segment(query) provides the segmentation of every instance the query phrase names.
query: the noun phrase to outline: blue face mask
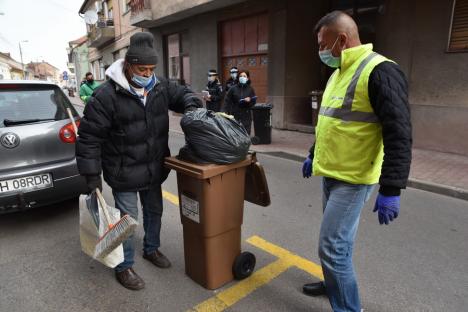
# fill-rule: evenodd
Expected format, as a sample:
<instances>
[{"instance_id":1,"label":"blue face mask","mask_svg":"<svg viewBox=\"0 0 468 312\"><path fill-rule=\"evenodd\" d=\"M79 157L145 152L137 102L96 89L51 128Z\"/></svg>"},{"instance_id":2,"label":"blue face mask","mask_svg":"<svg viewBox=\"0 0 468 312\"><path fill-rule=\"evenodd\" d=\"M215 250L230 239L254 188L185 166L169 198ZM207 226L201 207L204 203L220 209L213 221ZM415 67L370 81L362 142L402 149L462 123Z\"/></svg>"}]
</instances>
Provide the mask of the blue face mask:
<instances>
[{"instance_id":1,"label":"blue face mask","mask_svg":"<svg viewBox=\"0 0 468 312\"><path fill-rule=\"evenodd\" d=\"M133 82L139 86L143 88L148 86L150 83L154 75L154 74L149 77L140 76L140 75L133 74L132 79Z\"/></svg>"},{"instance_id":2,"label":"blue face mask","mask_svg":"<svg viewBox=\"0 0 468 312\"><path fill-rule=\"evenodd\" d=\"M339 38L338 36L337 38L331 49L330 49L319 51L319 56L322 62L328 66L332 68L337 68L340 66L341 62L341 56L337 57L336 57L332 55L332 51L335 45Z\"/></svg>"},{"instance_id":3,"label":"blue face mask","mask_svg":"<svg viewBox=\"0 0 468 312\"><path fill-rule=\"evenodd\" d=\"M246 84L248 80L248 78L246 77L241 77L240 76L239 81L241 84Z\"/></svg>"}]
</instances>

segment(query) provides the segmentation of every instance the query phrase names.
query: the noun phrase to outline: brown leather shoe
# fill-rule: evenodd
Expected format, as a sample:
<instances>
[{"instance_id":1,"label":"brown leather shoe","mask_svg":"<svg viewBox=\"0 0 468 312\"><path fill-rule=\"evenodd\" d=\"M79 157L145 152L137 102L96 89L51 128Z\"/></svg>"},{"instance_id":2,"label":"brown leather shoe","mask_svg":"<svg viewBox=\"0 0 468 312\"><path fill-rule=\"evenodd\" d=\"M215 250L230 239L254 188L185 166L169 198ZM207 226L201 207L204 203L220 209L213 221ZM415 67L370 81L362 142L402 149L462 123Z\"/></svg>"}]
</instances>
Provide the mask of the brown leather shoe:
<instances>
[{"instance_id":1,"label":"brown leather shoe","mask_svg":"<svg viewBox=\"0 0 468 312\"><path fill-rule=\"evenodd\" d=\"M137 275L132 268L130 268L120 272L115 272L116 278L121 285L128 289L133 290L140 290L144 288L145 287L145 283L142 278Z\"/></svg>"},{"instance_id":2,"label":"brown leather shoe","mask_svg":"<svg viewBox=\"0 0 468 312\"><path fill-rule=\"evenodd\" d=\"M155 251L155 252L148 254L143 254L143 258L151 262L155 265L160 268L167 268L171 267L171 264L167 257L164 255L158 250Z\"/></svg>"}]
</instances>

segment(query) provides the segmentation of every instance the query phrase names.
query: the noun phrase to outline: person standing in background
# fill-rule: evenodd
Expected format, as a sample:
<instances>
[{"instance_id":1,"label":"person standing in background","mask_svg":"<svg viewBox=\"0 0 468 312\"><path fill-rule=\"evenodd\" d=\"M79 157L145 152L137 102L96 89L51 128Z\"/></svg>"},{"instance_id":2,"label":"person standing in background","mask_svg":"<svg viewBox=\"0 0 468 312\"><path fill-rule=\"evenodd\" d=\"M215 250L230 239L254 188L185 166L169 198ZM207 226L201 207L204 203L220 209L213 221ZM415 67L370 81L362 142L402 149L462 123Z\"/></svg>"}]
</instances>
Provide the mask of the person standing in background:
<instances>
[{"instance_id":1,"label":"person standing in background","mask_svg":"<svg viewBox=\"0 0 468 312\"><path fill-rule=\"evenodd\" d=\"M221 108L221 104L222 98L223 88L219 80L217 71L212 69L208 73L208 82L206 88L203 93L203 98L206 102L206 108L215 112L219 112Z\"/></svg>"},{"instance_id":2,"label":"person standing in background","mask_svg":"<svg viewBox=\"0 0 468 312\"><path fill-rule=\"evenodd\" d=\"M85 76L85 82L81 84L80 89L80 97L82 101L86 104L87 104L90 98L94 91L99 85L95 80L94 81L93 75L91 72L87 72Z\"/></svg>"},{"instance_id":3,"label":"person standing in background","mask_svg":"<svg viewBox=\"0 0 468 312\"><path fill-rule=\"evenodd\" d=\"M225 90L226 94L227 94L230 88L236 84L237 84L238 80L238 71L237 67L231 67L230 72L230 77L226 82Z\"/></svg>"},{"instance_id":4,"label":"person standing in background","mask_svg":"<svg viewBox=\"0 0 468 312\"><path fill-rule=\"evenodd\" d=\"M249 71L245 70L241 70L239 73L239 78L238 83L231 87L226 95L225 101L224 112L234 116L234 118L242 124L250 136L251 130L251 125L252 121L251 108L255 105L256 101L255 89L251 85L251 83Z\"/></svg>"}]
</instances>

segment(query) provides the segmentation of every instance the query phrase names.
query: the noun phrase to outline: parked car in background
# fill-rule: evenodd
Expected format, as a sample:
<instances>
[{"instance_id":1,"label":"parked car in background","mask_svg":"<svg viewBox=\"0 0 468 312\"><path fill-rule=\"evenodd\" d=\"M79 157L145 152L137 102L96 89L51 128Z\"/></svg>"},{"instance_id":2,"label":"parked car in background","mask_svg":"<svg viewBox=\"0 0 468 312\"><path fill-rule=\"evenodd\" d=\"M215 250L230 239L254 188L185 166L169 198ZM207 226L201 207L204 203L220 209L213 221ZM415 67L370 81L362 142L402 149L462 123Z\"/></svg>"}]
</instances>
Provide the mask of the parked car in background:
<instances>
[{"instance_id":1,"label":"parked car in background","mask_svg":"<svg viewBox=\"0 0 468 312\"><path fill-rule=\"evenodd\" d=\"M76 137L71 120L66 111L70 109L75 120L79 125L79 115L61 89L53 83L37 81L16 81L0 81L0 214L47 205L77 197L86 190L86 182L78 173L75 157L75 145Z\"/></svg>"}]
</instances>

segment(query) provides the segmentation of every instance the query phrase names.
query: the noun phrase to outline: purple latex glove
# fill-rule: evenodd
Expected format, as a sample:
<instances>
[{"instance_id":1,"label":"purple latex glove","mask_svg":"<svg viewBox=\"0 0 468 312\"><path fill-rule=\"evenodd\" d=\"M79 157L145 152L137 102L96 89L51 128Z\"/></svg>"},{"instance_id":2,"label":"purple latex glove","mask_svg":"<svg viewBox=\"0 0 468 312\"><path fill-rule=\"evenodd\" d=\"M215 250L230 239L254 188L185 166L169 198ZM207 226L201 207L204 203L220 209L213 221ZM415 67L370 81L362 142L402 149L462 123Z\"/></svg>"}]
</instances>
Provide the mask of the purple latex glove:
<instances>
[{"instance_id":1,"label":"purple latex glove","mask_svg":"<svg viewBox=\"0 0 468 312\"><path fill-rule=\"evenodd\" d=\"M379 193L375 204L373 212L378 211L378 219L381 226L383 223L387 224L397 218L399 213L400 207L400 196L386 196Z\"/></svg>"},{"instance_id":2,"label":"purple latex glove","mask_svg":"<svg viewBox=\"0 0 468 312\"><path fill-rule=\"evenodd\" d=\"M311 176L312 172L312 160L310 156L310 154L305 160L303 163L302 172L303 172L303 176L304 178L308 178Z\"/></svg>"}]
</instances>

